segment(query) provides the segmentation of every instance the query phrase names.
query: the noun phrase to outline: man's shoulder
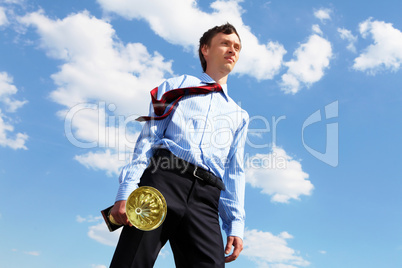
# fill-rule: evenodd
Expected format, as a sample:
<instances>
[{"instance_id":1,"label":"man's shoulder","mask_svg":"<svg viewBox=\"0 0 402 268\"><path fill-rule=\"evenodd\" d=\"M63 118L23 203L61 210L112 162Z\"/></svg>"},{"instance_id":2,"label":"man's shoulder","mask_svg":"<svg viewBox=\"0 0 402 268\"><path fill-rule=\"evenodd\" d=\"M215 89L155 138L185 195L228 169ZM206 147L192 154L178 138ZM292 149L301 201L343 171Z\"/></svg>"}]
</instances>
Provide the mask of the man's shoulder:
<instances>
[{"instance_id":1,"label":"man's shoulder","mask_svg":"<svg viewBox=\"0 0 402 268\"><path fill-rule=\"evenodd\" d=\"M194 86L198 86L201 82L202 81L198 78L190 75L185 74L183 75L170 78L169 78L165 80L159 85L158 90L158 94L157 99L161 99L162 95L167 92L174 89L189 87Z\"/></svg>"},{"instance_id":2,"label":"man's shoulder","mask_svg":"<svg viewBox=\"0 0 402 268\"><path fill-rule=\"evenodd\" d=\"M244 122L248 122L249 120L249 115L247 111L243 109L240 105L236 104L238 108L238 110L241 115L242 121Z\"/></svg>"},{"instance_id":3,"label":"man's shoulder","mask_svg":"<svg viewBox=\"0 0 402 268\"><path fill-rule=\"evenodd\" d=\"M182 74L184 75L174 77L167 79L166 79L164 83L166 83L168 90L179 88L194 86L197 86L203 82L200 79L200 78L190 75L186 74Z\"/></svg>"}]
</instances>

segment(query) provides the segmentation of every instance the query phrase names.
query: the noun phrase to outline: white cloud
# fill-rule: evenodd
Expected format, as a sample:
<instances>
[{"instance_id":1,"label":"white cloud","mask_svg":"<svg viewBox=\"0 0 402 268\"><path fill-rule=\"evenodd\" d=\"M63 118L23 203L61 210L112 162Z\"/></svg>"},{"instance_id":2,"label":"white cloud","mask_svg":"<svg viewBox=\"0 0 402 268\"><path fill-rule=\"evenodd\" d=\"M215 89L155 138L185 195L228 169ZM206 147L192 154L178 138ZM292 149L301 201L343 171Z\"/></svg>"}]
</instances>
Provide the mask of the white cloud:
<instances>
[{"instance_id":1,"label":"white cloud","mask_svg":"<svg viewBox=\"0 0 402 268\"><path fill-rule=\"evenodd\" d=\"M9 22L7 18L7 17L4 7L0 7L0 26L7 25Z\"/></svg>"},{"instance_id":2,"label":"white cloud","mask_svg":"<svg viewBox=\"0 0 402 268\"><path fill-rule=\"evenodd\" d=\"M96 170L102 170L106 171L107 175L110 176L119 175L119 170L122 165L123 160L119 160L119 156L118 153L111 153L111 150L107 150L98 152L90 152L86 154L82 155L75 156L75 160L76 160L86 167ZM123 152L124 156L127 152Z\"/></svg>"},{"instance_id":3,"label":"white cloud","mask_svg":"<svg viewBox=\"0 0 402 268\"><path fill-rule=\"evenodd\" d=\"M130 43L126 45L118 40L114 30L110 24L96 18L85 12L71 15L61 20L51 20L41 12L34 12L20 19L22 23L36 27L41 39L40 45L46 52L48 56L66 62L61 67L59 72L51 76L59 88L51 94L53 100L70 108L74 105L92 100L99 101L107 101L107 104L112 103L116 105L118 110L126 114L136 113L141 114L148 111L148 103L143 101L144 97L148 97L150 89L163 80L165 73L172 73L171 62L165 62L163 57L159 53L149 54L145 46L138 43Z\"/></svg>"},{"instance_id":4,"label":"white cloud","mask_svg":"<svg viewBox=\"0 0 402 268\"><path fill-rule=\"evenodd\" d=\"M299 46L294 53L295 59L285 63L284 65L288 67L287 73L282 76L281 86L283 91L294 94L298 92L303 87L308 87L321 79L324 75L324 70L329 67L330 60L332 57L332 50L331 43L322 37L316 34L312 34L309 38L307 42Z\"/></svg>"},{"instance_id":5,"label":"white cloud","mask_svg":"<svg viewBox=\"0 0 402 268\"><path fill-rule=\"evenodd\" d=\"M27 252L24 252L25 254L33 256L39 256L40 254L40 252L36 251L31 251Z\"/></svg>"},{"instance_id":6,"label":"white cloud","mask_svg":"<svg viewBox=\"0 0 402 268\"><path fill-rule=\"evenodd\" d=\"M323 34L322 30L321 30L319 25L318 24L314 24L312 27L313 32L319 35L322 35Z\"/></svg>"},{"instance_id":7,"label":"white cloud","mask_svg":"<svg viewBox=\"0 0 402 268\"><path fill-rule=\"evenodd\" d=\"M98 224L97 225L91 226L89 228L88 236L98 242L105 245L112 246L116 246L121 232L122 228L120 228L114 232L110 232L104 222Z\"/></svg>"},{"instance_id":8,"label":"white cloud","mask_svg":"<svg viewBox=\"0 0 402 268\"><path fill-rule=\"evenodd\" d=\"M159 257L166 258L169 254L170 251L166 249L166 244L160 251L158 255Z\"/></svg>"},{"instance_id":9,"label":"white cloud","mask_svg":"<svg viewBox=\"0 0 402 268\"><path fill-rule=\"evenodd\" d=\"M26 1L24 0L3 0L4 3L13 4L22 4Z\"/></svg>"},{"instance_id":10,"label":"white cloud","mask_svg":"<svg viewBox=\"0 0 402 268\"><path fill-rule=\"evenodd\" d=\"M65 131L67 139L74 145L80 148L99 148L95 151L91 151L85 154L75 156L75 159L88 168L96 170L105 170L109 176L117 175L121 166L129 160L138 137L139 133L129 127L133 122L137 115L131 115L127 117L123 115L120 116L107 114L107 109L104 103L90 105L80 104L75 106L68 111L60 111L59 116L65 119Z\"/></svg>"},{"instance_id":11,"label":"white cloud","mask_svg":"<svg viewBox=\"0 0 402 268\"><path fill-rule=\"evenodd\" d=\"M402 62L402 32L394 27L391 23L387 23L383 21L377 21L370 18L359 24L360 33L363 38L372 37L374 41L374 43L368 46L354 61L353 68L360 71L365 71L371 74L375 74L379 71L384 70L398 71Z\"/></svg>"},{"instance_id":12,"label":"white cloud","mask_svg":"<svg viewBox=\"0 0 402 268\"><path fill-rule=\"evenodd\" d=\"M16 94L18 90L14 84L13 86L13 77L8 74L8 73L4 72L0 72L0 102L5 105L7 112L14 112L28 102L26 101L21 101L12 99L11 96Z\"/></svg>"},{"instance_id":13,"label":"white cloud","mask_svg":"<svg viewBox=\"0 0 402 268\"><path fill-rule=\"evenodd\" d=\"M90 215L84 218L79 215L76 216L76 221L80 223L87 222L96 222L102 219L104 218L101 216L93 217L95 216Z\"/></svg>"},{"instance_id":14,"label":"white cloud","mask_svg":"<svg viewBox=\"0 0 402 268\"><path fill-rule=\"evenodd\" d=\"M353 52L357 52L356 51L355 43L357 42L357 36L354 36L351 31L344 28L338 28L337 30L339 33L341 38L344 40L348 41L349 45L348 43L347 49Z\"/></svg>"},{"instance_id":15,"label":"white cloud","mask_svg":"<svg viewBox=\"0 0 402 268\"><path fill-rule=\"evenodd\" d=\"M301 195L311 195L312 191L314 187L308 179L309 175L302 170L301 164L290 156L281 148L273 146L272 153L268 154L257 154L246 162L246 179L249 184L254 187L261 188L261 192L271 196L271 201L274 202L286 203L293 199L299 200Z\"/></svg>"},{"instance_id":16,"label":"white cloud","mask_svg":"<svg viewBox=\"0 0 402 268\"><path fill-rule=\"evenodd\" d=\"M249 129L248 134L247 132L248 137L252 137L263 138L263 134L262 132L258 132L252 131Z\"/></svg>"},{"instance_id":17,"label":"white cloud","mask_svg":"<svg viewBox=\"0 0 402 268\"><path fill-rule=\"evenodd\" d=\"M165 79L165 74L172 75L171 61L167 61L157 52L149 53L146 47L139 43L132 43L124 44L119 40L110 24L92 16L87 12L72 14L63 19L50 19L41 10L18 19L23 25L35 27L40 37L40 46L49 57L63 61L59 72L53 74L52 78L57 86L56 90L51 93L51 99L66 107L57 114L66 122L66 134L69 140L75 145L82 148L98 148L96 152L91 151L86 154L74 157L81 163L90 168L106 170L110 174L115 174L118 168L126 162L126 154L131 153L138 133L132 126L140 127L139 123L133 123L136 117L148 113L149 102L143 100L149 99L149 91Z\"/></svg>"},{"instance_id":18,"label":"white cloud","mask_svg":"<svg viewBox=\"0 0 402 268\"><path fill-rule=\"evenodd\" d=\"M289 233L283 232L276 236L269 232L265 232L256 230L246 230L244 237L244 249L242 254L256 263L258 267L281 268L287 267L288 268L304 267L309 265L310 263L302 258L296 251L287 245L287 240L293 238Z\"/></svg>"},{"instance_id":19,"label":"white cloud","mask_svg":"<svg viewBox=\"0 0 402 268\"><path fill-rule=\"evenodd\" d=\"M108 268L104 265L97 265L93 264L92 267L93 268Z\"/></svg>"},{"instance_id":20,"label":"white cloud","mask_svg":"<svg viewBox=\"0 0 402 268\"><path fill-rule=\"evenodd\" d=\"M332 13L332 10L327 8L323 8L318 10L317 9L314 13L314 16L319 19L320 19L322 23L323 22L326 20L330 20L331 18L330 14Z\"/></svg>"},{"instance_id":21,"label":"white cloud","mask_svg":"<svg viewBox=\"0 0 402 268\"><path fill-rule=\"evenodd\" d=\"M272 79L279 71L283 63L283 57L286 52L283 46L277 42L270 41L266 45L262 44L259 44L257 38L248 31L238 30L239 34L242 39L242 46L243 46L238 63L237 64L232 73L245 74L254 77L258 80Z\"/></svg>"},{"instance_id":22,"label":"white cloud","mask_svg":"<svg viewBox=\"0 0 402 268\"><path fill-rule=\"evenodd\" d=\"M25 143L28 139L28 135L24 133L15 133L14 137L10 137L10 133L12 135L14 131L13 121L10 117L5 115L0 108L0 146L7 147L14 149L27 149ZM12 113L24 105L27 102L25 101L14 100L11 96L17 93L17 89L15 85L13 85L13 78L5 72L0 72L0 107L4 107L7 112Z\"/></svg>"},{"instance_id":23,"label":"white cloud","mask_svg":"<svg viewBox=\"0 0 402 268\"><path fill-rule=\"evenodd\" d=\"M250 28L244 24L241 16L244 10L238 5L239 1L215 1L210 5L213 11L212 13L205 13L198 8L196 2L192 0L174 0L170 1L160 0L153 1L129 0L123 0L119 1L111 0L97 0L105 11L113 12L127 19L142 19L148 22L152 30L170 43L180 45L187 49L197 51L199 39L206 30L216 25L220 25L227 22L232 23L237 29L242 40L242 49L239 61L234 69L234 73L249 75L259 80L268 79L272 79L275 74L277 74L282 64L282 59L286 51L283 46L277 42L271 41L265 44L261 44L255 35L251 33Z\"/></svg>"},{"instance_id":24,"label":"white cloud","mask_svg":"<svg viewBox=\"0 0 402 268\"><path fill-rule=\"evenodd\" d=\"M110 232L106 224L103 220L103 216L99 216L95 217L91 215L84 217L77 215L75 220L79 223L92 223L97 222L97 224L90 226L89 225L88 236L89 237L99 243L110 246L116 246L122 229L121 227L113 232Z\"/></svg>"}]
</instances>

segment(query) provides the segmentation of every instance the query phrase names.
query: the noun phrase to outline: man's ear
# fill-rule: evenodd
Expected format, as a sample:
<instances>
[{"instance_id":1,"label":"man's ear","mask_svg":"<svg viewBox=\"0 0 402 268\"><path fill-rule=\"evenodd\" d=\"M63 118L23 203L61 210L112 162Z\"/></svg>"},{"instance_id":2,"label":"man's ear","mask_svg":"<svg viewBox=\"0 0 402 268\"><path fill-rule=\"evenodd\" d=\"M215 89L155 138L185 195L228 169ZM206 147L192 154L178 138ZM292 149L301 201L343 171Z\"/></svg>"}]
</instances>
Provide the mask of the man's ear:
<instances>
[{"instance_id":1,"label":"man's ear","mask_svg":"<svg viewBox=\"0 0 402 268\"><path fill-rule=\"evenodd\" d=\"M201 51L205 59L206 59L206 55L207 56L209 51L209 47L205 44L201 47Z\"/></svg>"}]
</instances>

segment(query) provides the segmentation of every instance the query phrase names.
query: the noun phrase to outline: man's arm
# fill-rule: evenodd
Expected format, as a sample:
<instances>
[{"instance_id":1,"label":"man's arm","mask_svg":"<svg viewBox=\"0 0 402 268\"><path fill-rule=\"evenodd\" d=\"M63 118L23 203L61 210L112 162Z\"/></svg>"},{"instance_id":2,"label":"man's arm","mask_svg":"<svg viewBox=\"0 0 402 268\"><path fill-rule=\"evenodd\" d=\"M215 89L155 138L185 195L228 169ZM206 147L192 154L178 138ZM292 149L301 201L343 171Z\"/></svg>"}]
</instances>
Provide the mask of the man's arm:
<instances>
[{"instance_id":1,"label":"man's arm","mask_svg":"<svg viewBox=\"0 0 402 268\"><path fill-rule=\"evenodd\" d=\"M225 254L230 254L232 247L234 247L233 253L226 257L225 261L228 262L235 260L239 255L243 248L244 221L245 219L244 203L245 183L244 158L244 149L247 133L249 118L247 113L244 114L241 126L236 131L231 150L232 150L230 160L227 164L224 175L224 179L226 190L221 193L219 208L220 215L223 223L223 228L228 236L225 250Z\"/></svg>"},{"instance_id":2,"label":"man's arm","mask_svg":"<svg viewBox=\"0 0 402 268\"><path fill-rule=\"evenodd\" d=\"M138 186L140 179L146 168L147 168L155 150L154 145L158 143L162 137L161 130L164 126L164 122L159 121L147 122L144 126L138 139L135 147L132 161L122 169L119 179L119 187L115 203L111 211L111 214L117 223L125 225L129 225L125 209L126 201L128 197Z\"/></svg>"},{"instance_id":3,"label":"man's arm","mask_svg":"<svg viewBox=\"0 0 402 268\"><path fill-rule=\"evenodd\" d=\"M117 223L125 225L129 224L125 211L125 206L128 196L137 188L144 170L148 167L150 160L154 154L155 146L156 145L160 144L160 140L163 138L163 134L170 120L170 116L162 120L152 120L145 123L135 145L132 161L127 165L123 167L119 177L119 187L115 203L111 211L111 214ZM162 94L166 91L171 89L169 83L166 81L158 87L158 93ZM154 110L151 102L149 110L149 116L155 116Z\"/></svg>"}]
</instances>

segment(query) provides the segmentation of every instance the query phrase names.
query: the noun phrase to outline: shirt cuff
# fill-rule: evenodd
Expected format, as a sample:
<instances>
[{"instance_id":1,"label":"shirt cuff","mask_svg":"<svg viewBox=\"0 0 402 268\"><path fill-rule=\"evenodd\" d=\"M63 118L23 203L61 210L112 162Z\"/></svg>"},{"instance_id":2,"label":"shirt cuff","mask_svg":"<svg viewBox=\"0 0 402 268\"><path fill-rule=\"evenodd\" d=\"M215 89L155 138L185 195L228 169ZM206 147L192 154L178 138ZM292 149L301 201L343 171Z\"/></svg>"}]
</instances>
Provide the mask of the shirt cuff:
<instances>
[{"instance_id":1,"label":"shirt cuff","mask_svg":"<svg viewBox=\"0 0 402 268\"><path fill-rule=\"evenodd\" d=\"M138 185L136 184L127 184L123 183L125 184L120 184L115 201L118 202L116 201L126 200L133 191L138 188Z\"/></svg>"},{"instance_id":2,"label":"shirt cuff","mask_svg":"<svg viewBox=\"0 0 402 268\"><path fill-rule=\"evenodd\" d=\"M233 221L231 224L231 226L229 225L227 230L226 231L227 236L236 236L241 238L242 240L244 235L244 230L245 226L244 221Z\"/></svg>"}]
</instances>

